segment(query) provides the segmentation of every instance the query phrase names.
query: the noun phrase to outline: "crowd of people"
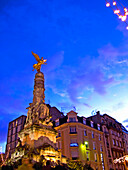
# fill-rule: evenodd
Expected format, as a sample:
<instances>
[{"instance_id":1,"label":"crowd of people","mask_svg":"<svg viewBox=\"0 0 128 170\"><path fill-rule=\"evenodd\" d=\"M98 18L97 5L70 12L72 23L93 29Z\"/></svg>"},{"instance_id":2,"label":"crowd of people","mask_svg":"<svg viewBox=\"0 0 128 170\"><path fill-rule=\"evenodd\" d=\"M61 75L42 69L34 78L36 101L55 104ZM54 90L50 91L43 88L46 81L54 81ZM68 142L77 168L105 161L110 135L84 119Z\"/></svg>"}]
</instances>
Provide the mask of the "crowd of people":
<instances>
[{"instance_id":1,"label":"crowd of people","mask_svg":"<svg viewBox=\"0 0 128 170\"><path fill-rule=\"evenodd\" d=\"M52 169L57 170L68 170L71 168L67 168L69 167L65 164L60 164L60 162L57 162L59 163L53 166L52 162L49 160L47 160L46 165L44 165L40 162L35 162L37 163L30 162L32 161L28 159L30 158L23 158L20 164L19 162L17 163L12 164L14 165L2 165L2 167L0 167L0 170L54 170Z\"/></svg>"}]
</instances>

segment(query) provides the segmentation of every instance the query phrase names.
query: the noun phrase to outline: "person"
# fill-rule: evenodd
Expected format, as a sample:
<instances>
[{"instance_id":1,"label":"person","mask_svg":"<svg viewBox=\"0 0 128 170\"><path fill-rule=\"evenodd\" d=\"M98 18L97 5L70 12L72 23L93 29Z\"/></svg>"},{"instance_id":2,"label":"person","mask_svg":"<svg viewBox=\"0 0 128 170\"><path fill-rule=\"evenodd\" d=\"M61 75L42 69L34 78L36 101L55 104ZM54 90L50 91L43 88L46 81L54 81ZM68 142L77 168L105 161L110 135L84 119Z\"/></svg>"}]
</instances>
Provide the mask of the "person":
<instances>
[{"instance_id":1,"label":"person","mask_svg":"<svg viewBox=\"0 0 128 170\"><path fill-rule=\"evenodd\" d=\"M48 160L47 159L46 166L43 166L42 170L52 170L51 166L50 165L50 161Z\"/></svg>"},{"instance_id":2,"label":"person","mask_svg":"<svg viewBox=\"0 0 128 170\"><path fill-rule=\"evenodd\" d=\"M34 170L34 168L32 168L32 164L29 162L29 158L23 158L22 161L22 165L18 167L18 170Z\"/></svg>"}]
</instances>

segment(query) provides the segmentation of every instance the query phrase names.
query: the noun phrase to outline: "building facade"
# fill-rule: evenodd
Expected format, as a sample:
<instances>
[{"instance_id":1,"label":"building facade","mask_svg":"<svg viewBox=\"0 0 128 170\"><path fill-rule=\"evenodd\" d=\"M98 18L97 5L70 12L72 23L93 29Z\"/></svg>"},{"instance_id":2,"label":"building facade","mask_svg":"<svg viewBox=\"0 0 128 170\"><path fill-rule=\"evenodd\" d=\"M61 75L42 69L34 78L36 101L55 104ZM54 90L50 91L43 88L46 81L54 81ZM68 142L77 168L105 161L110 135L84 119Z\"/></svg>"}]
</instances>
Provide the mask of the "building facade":
<instances>
[{"instance_id":1,"label":"building facade","mask_svg":"<svg viewBox=\"0 0 128 170\"><path fill-rule=\"evenodd\" d=\"M79 159L80 160L84 163L88 163L90 164L92 168L101 170L108 169L105 152L105 148L103 138L103 133L101 130L100 124L96 124L92 121L88 120L84 117L79 117L76 112L72 111L70 111L65 117L60 119L56 119L55 124L55 129L56 129L58 133L57 138L57 146L60 151L61 151L62 155L67 157L68 158L75 160Z\"/></svg>"},{"instance_id":2,"label":"building facade","mask_svg":"<svg viewBox=\"0 0 128 170\"><path fill-rule=\"evenodd\" d=\"M24 128L25 120L26 122L26 117L27 116L23 115L19 117L9 123L8 128L7 142L6 147L6 155L9 155L10 158L11 154L12 153L15 151L16 146L18 142L18 133Z\"/></svg>"},{"instance_id":3,"label":"building facade","mask_svg":"<svg viewBox=\"0 0 128 170\"><path fill-rule=\"evenodd\" d=\"M113 118L106 114L102 115L101 116L99 110L96 115L87 118L87 119L96 123L99 123L101 125L103 133L104 144L105 146L105 150L107 158L107 163L110 170L116 170L114 169L123 170L124 168L124 164L114 164L114 160L119 158L122 157L128 153L127 150L127 138L126 133L127 129L124 133L122 129L122 124L118 122Z\"/></svg>"}]
</instances>

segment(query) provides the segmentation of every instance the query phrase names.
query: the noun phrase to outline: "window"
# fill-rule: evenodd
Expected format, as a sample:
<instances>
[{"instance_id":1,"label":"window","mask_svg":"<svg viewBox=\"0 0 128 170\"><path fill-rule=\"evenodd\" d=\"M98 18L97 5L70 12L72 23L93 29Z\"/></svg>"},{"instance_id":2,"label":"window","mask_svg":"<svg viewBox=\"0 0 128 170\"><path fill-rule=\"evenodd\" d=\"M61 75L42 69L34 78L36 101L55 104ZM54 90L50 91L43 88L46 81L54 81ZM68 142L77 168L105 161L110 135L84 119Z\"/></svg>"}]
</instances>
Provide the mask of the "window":
<instances>
[{"instance_id":1,"label":"window","mask_svg":"<svg viewBox=\"0 0 128 170\"><path fill-rule=\"evenodd\" d=\"M101 152L100 156L101 156L102 168L104 170L105 170L104 163L103 154Z\"/></svg>"},{"instance_id":2,"label":"window","mask_svg":"<svg viewBox=\"0 0 128 170\"><path fill-rule=\"evenodd\" d=\"M76 126L72 126L71 128L70 126L70 133L76 133Z\"/></svg>"},{"instance_id":3,"label":"window","mask_svg":"<svg viewBox=\"0 0 128 170\"><path fill-rule=\"evenodd\" d=\"M113 145L115 145L115 139L113 139Z\"/></svg>"},{"instance_id":4,"label":"window","mask_svg":"<svg viewBox=\"0 0 128 170\"><path fill-rule=\"evenodd\" d=\"M110 152L110 150L108 150L108 157L111 157Z\"/></svg>"},{"instance_id":5,"label":"window","mask_svg":"<svg viewBox=\"0 0 128 170\"><path fill-rule=\"evenodd\" d=\"M55 121L55 126L59 126L59 119L58 119L56 120Z\"/></svg>"},{"instance_id":6,"label":"window","mask_svg":"<svg viewBox=\"0 0 128 170\"><path fill-rule=\"evenodd\" d=\"M100 145L100 146L100 150L102 153L103 149L102 145Z\"/></svg>"},{"instance_id":7,"label":"window","mask_svg":"<svg viewBox=\"0 0 128 170\"><path fill-rule=\"evenodd\" d=\"M70 141L70 146L73 147L77 147L78 146L77 139L76 138L72 138Z\"/></svg>"},{"instance_id":8,"label":"window","mask_svg":"<svg viewBox=\"0 0 128 170\"><path fill-rule=\"evenodd\" d=\"M18 133L21 129L21 126L18 126Z\"/></svg>"},{"instance_id":9,"label":"window","mask_svg":"<svg viewBox=\"0 0 128 170\"><path fill-rule=\"evenodd\" d=\"M117 140L116 141L116 145L119 146L119 144Z\"/></svg>"},{"instance_id":10,"label":"window","mask_svg":"<svg viewBox=\"0 0 128 170\"><path fill-rule=\"evenodd\" d=\"M93 150L96 150L96 146L94 141L93 144Z\"/></svg>"},{"instance_id":11,"label":"window","mask_svg":"<svg viewBox=\"0 0 128 170\"><path fill-rule=\"evenodd\" d=\"M86 147L86 149L89 149L89 146L88 141L85 141L84 143Z\"/></svg>"},{"instance_id":12,"label":"window","mask_svg":"<svg viewBox=\"0 0 128 170\"><path fill-rule=\"evenodd\" d=\"M74 117L69 117L69 122L76 122L76 118Z\"/></svg>"},{"instance_id":13,"label":"window","mask_svg":"<svg viewBox=\"0 0 128 170\"><path fill-rule=\"evenodd\" d=\"M101 119L101 123L104 123L104 119Z\"/></svg>"},{"instance_id":14,"label":"window","mask_svg":"<svg viewBox=\"0 0 128 170\"><path fill-rule=\"evenodd\" d=\"M85 128L84 131L84 136L87 136L87 132Z\"/></svg>"},{"instance_id":15,"label":"window","mask_svg":"<svg viewBox=\"0 0 128 170\"><path fill-rule=\"evenodd\" d=\"M58 133L58 137L61 137L61 133L59 129Z\"/></svg>"},{"instance_id":16,"label":"window","mask_svg":"<svg viewBox=\"0 0 128 170\"><path fill-rule=\"evenodd\" d=\"M94 138L94 132L92 130L92 138Z\"/></svg>"},{"instance_id":17,"label":"window","mask_svg":"<svg viewBox=\"0 0 128 170\"><path fill-rule=\"evenodd\" d=\"M58 141L58 149L61 149L61 141Z\"/></svg>"},{"instance_id":18,"label":"window","mask_svg":"<svg viewBox=\"0 0 128 170\"><path fill-rule=\"evenodd\" d=\"M93 121L91 121L91 127L93 127Z\"/></svg>"},{"instance_id":19,"label":"window","mask_svg":"<svg viewBox=\"0 0 128 170\"><path fill-rule=\"evenodd\" d=\"M98 123L97 126L98 130L100 130L100 125Z\"/></svg>"},{"instance_id":20,"label":"window","mask_svg":"<svg viewBox=\"0 0 128 170\"><path fill-rule=\"evenodd\" d=\"M83 118L83 124L86 124L86 120L87 119Z\"/></svg>"},{"instance_id":21,"label":"window","mask_svg":"<svg viewBox=\"0 0 128 170\"><path fill-rule=\"evenodd\" d=\"M18 138L18 134L16 132L15 139L16 141Z\"/></svg>"},{"instance_id":22,"label":"window","mask_svg":"<svg viewBox=\"0 0 128 170\"><path fill-rule=\"evenodd\" d=\"M78 157L78 151L77 150L73 150L72 152L71 150L71 155L73 160L76 160Z\"/></svg>"},{"instance_id":23,"label":"window","mask_svg":"<svg viewBox=\"0 0 128 170\"><path fill-rule=\"evenodd\" d=\"M101 141L101 135L99 133L99 141Z\"/></svg>"},{"instance_id":24,"label":"window","mask_svg":"<svg viewBox=\"0 0 128 170\"><path fill-rule=\"evenodd\" d=\"M95 162L97 162L97 153L94 153Z\"/></svg>"},{"instance_id":25,"label":"window","mask_svg":"<svg viewBox=\"0 0 128 170\"><path fill-rule=\"evenodd\" d=\"M87 161L89 161L89 152L86 152Z\"/></svg>"}]
</instances>

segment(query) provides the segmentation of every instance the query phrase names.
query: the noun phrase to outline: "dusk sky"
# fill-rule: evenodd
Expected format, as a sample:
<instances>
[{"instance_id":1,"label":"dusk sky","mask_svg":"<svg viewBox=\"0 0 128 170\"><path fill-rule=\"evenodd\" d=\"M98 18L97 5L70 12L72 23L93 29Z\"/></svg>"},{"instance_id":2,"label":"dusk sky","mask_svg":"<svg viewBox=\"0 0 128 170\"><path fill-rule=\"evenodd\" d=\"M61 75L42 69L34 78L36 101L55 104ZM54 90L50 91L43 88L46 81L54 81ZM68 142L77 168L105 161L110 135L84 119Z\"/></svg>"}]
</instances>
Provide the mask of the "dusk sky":
<instances>
[{"instance_id":1,"label":"dusk sky","mask_svg":"<svg viewBox=\"0 0 128 170\"><path fill-rule=\"evenodd\" d=\"M99 110L101 114L105 113L111 116L124 125L125 127L128 126L128 30L126 30L126 24L120 21L110 8L106 8L104 0L93 1L77 0L4 0L0 0L0 55L1 62L0 69L0 139L0 146L2 146L4 153L7 135L8 123L21 115L27 115L26 107L32 102L33 94L34 78L36 71L32 71L33 67L32 66L37 62L31 52L32 51L47 60L47 65L43 65L41 69L45 77L45 103L49 103L51 106L55 106L66 114L69 111L75 108L78 115L87 117L92 115L92 111ZM123 0L127 6L128 9L128 2Z\"/></svg>"}]
</instances>

